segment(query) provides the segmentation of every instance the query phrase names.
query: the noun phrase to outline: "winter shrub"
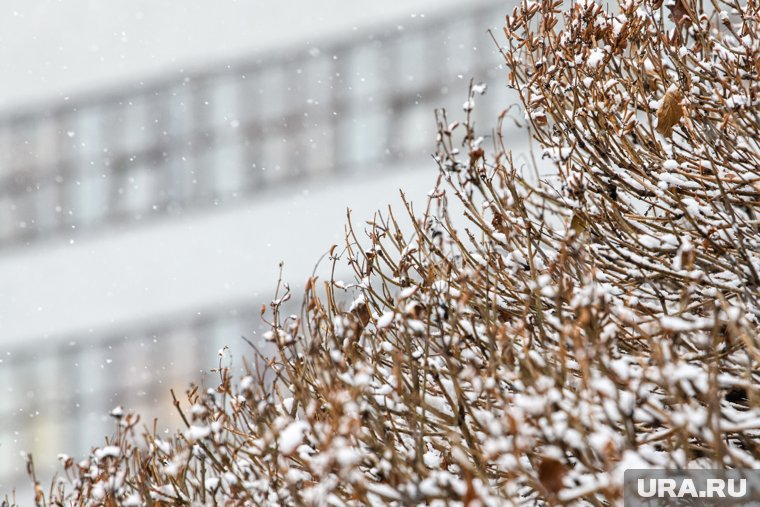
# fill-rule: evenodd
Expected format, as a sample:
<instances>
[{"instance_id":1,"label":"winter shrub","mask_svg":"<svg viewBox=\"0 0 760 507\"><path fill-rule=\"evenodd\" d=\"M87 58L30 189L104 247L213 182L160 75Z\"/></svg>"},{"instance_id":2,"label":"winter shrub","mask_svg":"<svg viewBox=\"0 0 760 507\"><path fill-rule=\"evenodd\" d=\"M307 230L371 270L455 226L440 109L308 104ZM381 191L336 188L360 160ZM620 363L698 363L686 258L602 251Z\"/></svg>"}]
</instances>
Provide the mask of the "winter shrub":
<instances>
[{"instance_id":1,"label":"winter shrub","mask_svg":"<svg viewBox=\"0 0 760 507\"><path fill-rule=\"evenodd\" d=\"M376 216L363 231L349 225L345 246L331 251L331 261L350 264L356 275L354 285L310 279L300 317L283 316L280 307L291 295L283 285L266 312L277 357L256 356L248 375L236 382L222 367L216 389L188 392L187 403L176 403L188 428L167 441L142 426L136 414L119 415L118 433L81 462L65 460L63 473L48 490L37 485L37 502L72 505L244 504L249 505L410 505L619 504L623 471L628 468L672 468L760 467L759 317L760 277L760 130L760 11L756 0L720 2L625 0L608 9L590 0L564 7L560 0L523 1L505 21L504 36L494 34L506 64L505 79L520 94L521 108L504 109L496 129L479 132L469 118L484 87L473 85L459 122L438 111L437 180L428 202L401 211L414 217L412 228L401 228L393 212ZM516 164L502 124L517 121L534 139L534 164Z\"/></svg>"}]
</instances>

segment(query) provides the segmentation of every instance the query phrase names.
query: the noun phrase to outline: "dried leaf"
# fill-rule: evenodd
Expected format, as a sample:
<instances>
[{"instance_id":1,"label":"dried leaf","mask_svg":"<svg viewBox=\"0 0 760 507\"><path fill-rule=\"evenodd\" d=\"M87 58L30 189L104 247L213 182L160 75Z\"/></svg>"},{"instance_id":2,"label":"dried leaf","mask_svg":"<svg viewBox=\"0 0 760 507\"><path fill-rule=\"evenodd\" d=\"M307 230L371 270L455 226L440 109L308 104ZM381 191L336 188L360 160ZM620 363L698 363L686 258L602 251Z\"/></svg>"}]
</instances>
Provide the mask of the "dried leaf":
<instances>
[{"instance_id":1,"label":"dried leaf","mask_svg":"<svg viewBox=\"0 0 760 507\"><path fill-rule=\"evenodd\" d=\"M658 123L657 127L657 131L664 136L671 138L673 127L678 124L684 113L681 103L682 95L678 89L671 87L666 93L657 114Z\"/></svg>"},{"instance_id":2,"label":"dried leaf","mask_svg":"<svg viewBox=\"0 0 760 507\"><path fill-rule=\"evenodd\" d=\"M565 473L565 468L563 464L556 459L549 457L545 457L540 464L538 470L539 481L549 493L554 494L558 493L563 488L563 480Z\"/></svg>"},{"instance_id":3,"label":"dried leaf","mask_svg":"<svg viewBox=\"0 0 760 507\"><path fill-rule=\"evenodd\" d=\"M367 325L370 320L370 313L368 305L366 303L362 303L355 308L352 312L358 319L359 324L361 329L362 329Z\"/></svg>"},{"instance_id":4,"label":"dried leaf","mask_svg":"<svg viewBox=\"0 0 760 507\"><path fill-rule=\"evenodd\" d=\"M689 26L691 24L691 20L689 16L689 11L685 6L683 0L675 0L675 3L671 6L669 6L670 14L669 18L679 27Z\"/></svg>"},{"instance_id":5,"label":"dried leaf","mask_svg":"<svg viewBox=\"0 0 760 507\"><path fill-rule=\"evenodd\" d=\"M462 499L462 505L467 507L480 504L478 495L475 489L473 483L472 476L469 472L465 474L465 478L467 487L466 491Z\"/></svg>"},{"instance_id":6,"label":"dried leaf","mask_svg":"<svg viewBox=\"0 0 760 507\"><path fill-rule=\"evenodd\" d=\"M571 229L578 235L585 231L587 227L587 223L583 216L576 213L574 213L571 220Z\"/></svg>"},{"instance_id":7,"label":"dried leaf","mask_svg":"<svg viewBox=\"0 0 760 507\"><path fill-rule=\"evenodd\" d=\"M39 483L35 483L34 487L35 505L43 505L45 496L44 492L42 488Z\"/></svg>"},{"instance_id":8,"label":"dried leaf","mask_svg":"<svg viewBox=\"0 0 760 507\"><path fill-rule=\"evenodd\" d=\"M485 153L483 149L479 147L477 148L476 148L470 152L470 164L472 165L476 163L481 159L483 158Z\"/></svg>"}]
</instances>

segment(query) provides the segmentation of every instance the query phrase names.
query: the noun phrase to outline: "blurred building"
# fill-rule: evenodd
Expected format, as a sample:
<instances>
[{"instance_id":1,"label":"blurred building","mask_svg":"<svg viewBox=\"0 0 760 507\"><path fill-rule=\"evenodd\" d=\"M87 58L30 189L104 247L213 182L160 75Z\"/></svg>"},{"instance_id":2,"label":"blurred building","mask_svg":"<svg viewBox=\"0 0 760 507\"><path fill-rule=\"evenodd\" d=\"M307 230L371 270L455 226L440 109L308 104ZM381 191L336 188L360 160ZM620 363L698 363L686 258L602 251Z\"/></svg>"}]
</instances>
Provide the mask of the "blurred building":
<instances>
[{"instance_id":1,"label":"blurred building","mask_svg":"<svg viewBox=\"0 0 760 507\"><path fill-rule=\"evenodd\" d=\"M478 100L479 124L494 127L497 114L507 103L501 59L486 29L499 28L507 7L501 2L475 2L449 9L427 9L425 15L385 21L381 26L363 26L261 52L155 78L141 74L121 84L7 112L0 116L0 483L3 491L25 482L20 450L31 451L42 471L49 474L58 452L80 456L112 430L108 412L118 404L172 424L168 391L171 386L181 393L190 381L203 382L204 373L218 364L217 350L228 344L238 365L248 350L240 335L255 341L259 322L258 308L273 296L280 260L284 261L284 275L297 295L320 255L342 239L347 207L359 225L390 203L398 204L399 187L419 202L434 182L437 169L430 157L435 145L434 108L445 107L460 115L470 78L490 84L489 92Z\"/></svg>"}]
</instances>

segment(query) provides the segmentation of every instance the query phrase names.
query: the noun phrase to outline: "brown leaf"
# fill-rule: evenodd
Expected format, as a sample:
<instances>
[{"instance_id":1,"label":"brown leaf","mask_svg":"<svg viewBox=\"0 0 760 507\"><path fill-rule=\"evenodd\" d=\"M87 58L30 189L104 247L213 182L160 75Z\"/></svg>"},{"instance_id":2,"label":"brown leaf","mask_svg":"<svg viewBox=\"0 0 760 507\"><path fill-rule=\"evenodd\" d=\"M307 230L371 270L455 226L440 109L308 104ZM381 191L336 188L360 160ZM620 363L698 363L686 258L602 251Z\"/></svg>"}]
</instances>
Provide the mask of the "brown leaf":
<instances>
[{"instance_id":1,"label":"brown leaf","mask_svg":"<svg viewBox=\"0 0 760 507\"><path fill-rule=\"evenodd\" d=\"M482 148L478 147L479 148L476 148L470 152L470 165L473 165L478 161L484 157L484 151Z\"/></svg>"},{"instance_id":2,"label":"brown leaf","mask_svg":"<svg viewBox=\"0 0 760 507\"><path fill-rule=\"evenodd\" d=\"M683 0L675 0L674 5L668 7L671 12L669 17L679 28L684 26L688 26L691 24L691 20L689 16L689 11L685 6Z\"/></svg>"},{"instance_id":3,"label":"brown leaf","mask_svg":"<svg viewBox=\"0 0 760 507\"><path fill-rule=\"evenodd\" d=\"M469 472L465 472L465 479L467 487L466 491L461 501L464 506L468 507L474 504L479 504L479 497L475 489L473 483L472 476Z\"/></svg>"},{"instance_id":4,"label":"brown leaf","mask_svg":"<svg viewBox=\"0 0 760 507\"><path fill-rule=\"evenodd\" d=\"M368 323L370 319L370 315L369 306L365 303L361 303L351 312L357 317L360 329L364 329Z\"/></svg>"},{"instance_id":5,"label":"brown leaf","mask_svg":"<svg viewBox=\"0 0 760 507\"><path fill-rule=\"evenodd\" d=\"M690 270L693 269L696 257L696 253L693 248L689 248L681 251L680 256L681 265L682 269Z\"/></svg>"},{"instance_id":6,"label":"brown leaf","mask_svg":"<svg viewBox=\"0 0 760 507\"><path fill-rule=\"evenodd\" d=\"M682 95L678 89L671 87L666 93L657 114L658 123L657 127L657 131L664 136L671 138L673 127L678 124L684 113L681 103Z\"/></svg>"},{"instance_id":7,"label":"brown leaf","mask_svg":"<svg viewBox=\"0 0 760 507\"><path fill-rule=\"evenodd\" d=\"M578 235L585 231L587 227L587 223L584 217L576 213L574 213L571 220L571 229Z\"/></svg>"},{"instance_id":8,"label":"brown leaf","mask_svg":"<svg viewBox=\"0 0 760 507\"><path fill-rule=\"evenodd\" d=\"M43 505L45 496L42 488L39 483L35 483L34 488L35 500L35 504L38 505Z\"/></svg>"},{"instance_id":9,"label":"brown leaf","mask_svg":"<svg viewBox=\"0 0 760 507\"><path fill-rule=\"evenodd\" d=\"M540 464L538 470L539 481L550 494L557 494L563 487L563 480L565 473L565 468L563 464L556 459L549 457L545 457Z\"/></svg>"}]
</instances>

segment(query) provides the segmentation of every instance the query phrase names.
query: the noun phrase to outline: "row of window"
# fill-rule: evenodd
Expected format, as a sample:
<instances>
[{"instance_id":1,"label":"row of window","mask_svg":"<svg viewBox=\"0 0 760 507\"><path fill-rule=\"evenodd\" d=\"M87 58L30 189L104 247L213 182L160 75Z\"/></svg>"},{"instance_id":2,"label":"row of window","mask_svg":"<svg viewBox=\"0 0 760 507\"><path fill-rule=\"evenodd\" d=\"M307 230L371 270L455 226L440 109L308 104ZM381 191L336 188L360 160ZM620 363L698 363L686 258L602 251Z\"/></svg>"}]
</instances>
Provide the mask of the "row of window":
<instances>
[{"instance_id":1,"label":"row of window","mask_svg":"<svg viewBox=\"0 0 760 507\"><path fill-rule=\"evenodd\" d=\"M164 428L177 428L179 423L171 403L169 390L173 388L181 398L192 381L214 387L216 380L207 378L210 370L218 366L217 350L230 346L221 361L238 372L243 370L243 355L251 359L251 352L241 335L258 342L254 324L259 321L254 307L244 306L195 316L184 322L175 318L169 328L148 328L131 330L101 339L94 337L77 337L52 344L43 352L21 350L4 354L0 363L0 456L0 485L15 486L23 483L24 464L19 452L32 452L40 472L46 477L52 477L58 452L82 457L114 429L114 422L107 414L117 406L136 411L149 419L159 417Z\"/></svg>"},{"instance_id":2,"label":"row of window","mask_svg":"<svg viewBox=\"0 0 760 507\"><path fill-rule=\"evenodd\" d=\"M483 80L499 74L497 52L484 28L501 19L493 10L476 12L444 23L398 26L391 32L335 47L317 48L291 58L240 63L206 75L189 77L148 90L108 97L38 115L29 115L0 122L0 243L26 240L56 232L70 233L116 220L141 220L155 215L180 212L190 207L227 203L287 180L370 167L396 156L423 156L433 150L433 108L445 106L457 108L465 96L469 75Z\"/></svg>"}]
</instances>

